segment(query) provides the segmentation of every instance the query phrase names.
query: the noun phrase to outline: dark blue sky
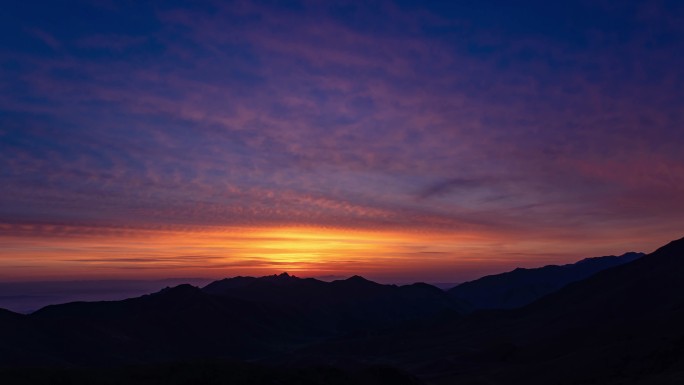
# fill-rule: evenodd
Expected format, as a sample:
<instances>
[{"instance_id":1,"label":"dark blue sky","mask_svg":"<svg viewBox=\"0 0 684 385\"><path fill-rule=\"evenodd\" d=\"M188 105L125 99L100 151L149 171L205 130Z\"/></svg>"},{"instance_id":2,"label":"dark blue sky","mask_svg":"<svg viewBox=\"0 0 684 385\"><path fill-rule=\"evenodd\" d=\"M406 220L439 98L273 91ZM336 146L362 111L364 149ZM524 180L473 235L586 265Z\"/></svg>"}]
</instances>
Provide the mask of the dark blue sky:
<instances>
[{"instance_id":1,"label":"dark blue sky","mask_svg":"<svg viewBox=\"0 0 684 385\"><path fill-rule=\"evenodd\" d=\"M241 2L52 1L8 3L0 12L0 224L0 266L6 275L21 277L107 275L147 274L169 276L164 266L202 270L202 266L221 267L219 275L238 270L287 268L329 274L370 271L379 276L388 263L419 270L416 276L445 277L635 249L643 251L681 235L684 228L684 126L684 3L676 1L570 2ZM238 242L244 231L263 234L249 238L288 240L275 257ZM198 240L194 245L160 246L167 235ZM182 258L187 252L207 258L205 265ZM320 233L333 240L322 246L310 239ZM293 241L292 227L309 236ZM387 272L387 276L407 276L407 269ZM217 233L232 241L216 247ZM141 235L158 240L141 247ZM136 262L116 259L133 252ZM210 232L213 242L198 236ZM346 230L358 235L340 237Z\"/></svg>"}]
</instances>

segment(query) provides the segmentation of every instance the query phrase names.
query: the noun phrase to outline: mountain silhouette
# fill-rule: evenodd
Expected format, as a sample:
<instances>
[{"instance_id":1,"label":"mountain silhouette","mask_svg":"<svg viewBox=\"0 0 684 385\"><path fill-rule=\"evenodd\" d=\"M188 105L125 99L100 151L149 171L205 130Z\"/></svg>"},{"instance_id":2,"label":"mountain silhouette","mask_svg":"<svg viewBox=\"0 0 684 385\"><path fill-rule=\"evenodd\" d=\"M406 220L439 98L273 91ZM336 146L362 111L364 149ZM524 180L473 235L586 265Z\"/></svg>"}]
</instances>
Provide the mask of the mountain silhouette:
<instances>
[{"instance_id":1,"label":"mountain silhouette","mask_svg":"<svg viewBox=\"0 0 684 385\"><path fill-rule=\"evenodd\" d=\"M323 334L350 332L354 330L385 327L394 323L438 315L443 313L464 312L465 308L460 302L451 298L441 290L426 284L418 284L402 286L378 284L356 275L343 280L326 282L311 278L300 278L285 274L247 279L243 277L231 278L213 282L202 289L205 293L227 298L234 298L296 311L300 319L312 325L310 331L318 331Z\"/></svg>"},{"instance_id":2,"label":"mountain silhouette","mask_svg":"<svg viewBox=\"0 0 684 385\"><path fill-rule=\"evenodd\" d=\"M521 307L560 289L570 283L584 279L600 271L627 263L643 256L643 253L630 252L619 256L609 256L584 259L574 264L558 265L552 265L531 269L520 268L501 274L486 276L479 279L461 284L449 290L448 293L454 298L468 303L477 309L500 309Z\"/></svg>"},{"instance_id":3,"label":"mountain silhouette","mask_svg":"<svg viewBox=\"0 0 684 385\"><path fill-rule=\"evenodd\" d=\"M564 382L656 383L682 383L684 376L684 305L684 238L672 242L650 254L627 264L602 271L583 281L577 282L522 309L510 318L513 329L510 341L522 348L514 361L523 364L528 370L543 363L545 370L533 372L534 376L521 372L521 367L508 369L507 379L517 378L521 381L547 383L554 377L553 373L565 372Z\"/></svg>"},{"instance_id":4,"label":"mountain silhouette","mask_svg":"<svg viewBox=\"0 0 684 385\"><path fill-rule=\"evenodd\" d=\"M382 335L328 342L304 349L292 356L282 357L278 363L282 365L349 363L374 362L382 359L437 384L649 384L653 383L676 384L684 379L684 305L684 238L670 243L650 254L623 265L604 270L584 280L573 283L524 307L515 309L477 311L468 316L441 320L419 328L392 331Z\"/></svg>"},{"instance_id":5,"label":"mountain silhouette","mask_svg":"<svg viewBox=\"0 0 684 385\"><path fill-rule=\"evenodd\" d=\"M77 303L49 306L27 316L0 310L0 377L18 378L36 370L20 367L50 367L36 372L39 379L54 378L53 368L112 366L124 363L142 365L139 370L155 378L162 372L158 365L177 361L187 362L194 377L209 372L231 383L259 383L260 374L282 379L266 383L393 383L420 383L416 377L434 384L679 384L684 378L684 256L684 238L672 242L643 257L601 271L566 286L527 305L512 309L478 310L464 316L450 295L426 283L402 286L379 284L357 276L329 283L285 274L257 278L239 277L216 281L202 289L185 284L124 301ZM101 368L85 374L77 368L64 370L66 378L106 378L114 375ZM379 369L381 381L370 380L368 367L379 364L396 368ZM210 367L190 363L216 359L227 360ZM261 362L256 370L243 361ZM134 375L126 369L121 369L120 376ZM312 368L334 368L319 373Z\"/></svg>"},{"instance_id":6,"label":"mountain silhouette","mask_svg":"<svg viewBox=\"0 0 684 385\"><path fill-rule=\"evenodd\" d=\"M181 285L140 297L120 301L78 302L48 306L29 315L21 315L3 310L0 314L0 329L4 330L10 343L0 348L0 364L96 365L106 363L140 363L218 357L236 359L255 359L344 334L390 327L406 322L445 313L453 314L459 311L458 304L442 291L426 284L404 286L382 285L357 276L345 280L326 282L282 274L258 278L238 277L215 282L202 289L189 285Z\"/></svg>"},{"instance_id":7,"label":"mountain silhouette","mask_svg":"<svg viewBox=\"0 0 684 385\"><path fill-rule=\"evenodd\" d=\"M19 323L25 332L20 338L24 343L15 345L12 354L0 356L0 362L61 364L95 364L125 362L154 362L181 358L220 357L246 358L255 357L269 351L275 344L287 342L291 331L288 325L277 321L289 317L277 309L269 308L230 298L215 298L190 285L181 285L149 295L122 301L98 302L79 302L49 306L29 315L22 316Z\"/></svg>"}]
</instances>

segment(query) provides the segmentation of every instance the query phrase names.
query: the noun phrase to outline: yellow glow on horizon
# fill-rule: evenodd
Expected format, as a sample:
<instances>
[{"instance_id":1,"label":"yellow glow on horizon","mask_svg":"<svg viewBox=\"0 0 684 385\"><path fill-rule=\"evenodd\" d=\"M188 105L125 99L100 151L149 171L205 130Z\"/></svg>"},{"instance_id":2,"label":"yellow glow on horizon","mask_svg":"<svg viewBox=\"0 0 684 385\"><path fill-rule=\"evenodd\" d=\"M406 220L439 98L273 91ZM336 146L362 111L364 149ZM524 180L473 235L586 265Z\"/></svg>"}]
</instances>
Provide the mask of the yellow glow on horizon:
<instances>
[{"instance_id":1,"label":"yellow glow on horizon","mask_svg":"<svg viewBox=\"0 0 684 385\"><path fill-rule=\"evenodd\" d=\"M198 277L216 278L240 275L268 275L285 271L303 276L362 274L374 277L424 276L445 277L464 272L476 275L517 266L536 266L573 260L583 252L578 249L553 254L552 240L522 240L501 235L407 230L346 229L317 227L283 226L254 228L242 227L219 228L205 227L164 230L51 228L43 229L27 228L26 233L6 231L0 234L0 280L45 279L68 279ZM591 244L581 244L588 249ZM544 249L546 254L537 254Z\"/></svg>"},{"instance_id":2,"label":"yellow glow on horizon","mask_svg":"<svg viewBox=\"0 0 684 385\"><path fill-rule=\"evenodd\" d=\"M189 231L158 230L154 231L144 230L87 232L67 231L59 235L0 237L0 268L14 277L27 276L54 276L165 275L194 274L218 276L223 275L271 273L287 271L311 274L348 274L390 269L416 262L416 255L422 252L436 252L453 251L457 242L453 235L426 234L404 231L357 230L292 226L288 227L243 228L196 228ZM437 262L426 253L419 262L429 265Z\"/></svg>"}]
</instances>

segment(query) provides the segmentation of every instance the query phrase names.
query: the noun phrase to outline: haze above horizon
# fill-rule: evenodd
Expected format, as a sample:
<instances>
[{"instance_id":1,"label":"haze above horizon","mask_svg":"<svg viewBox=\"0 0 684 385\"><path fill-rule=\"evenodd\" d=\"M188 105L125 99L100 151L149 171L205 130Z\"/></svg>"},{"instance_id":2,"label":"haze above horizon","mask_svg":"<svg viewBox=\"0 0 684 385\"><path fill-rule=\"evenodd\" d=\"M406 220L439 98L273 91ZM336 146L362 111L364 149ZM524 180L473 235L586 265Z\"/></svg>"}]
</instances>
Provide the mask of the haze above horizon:
<instances>
[{"instance_id":1,"label":"haze above horizon","mask_svg":"<svg viewBox=\"0 0 684 385\"><path fill-rule=\"evenodd\" d=\"M513 268L569 263L584 258L635 251L649 252L684 231L684 34L684 4L678 2L626 1L616 4L600 1L548 2L449 2L385 1L356 3L334 2L72 2L69 6L47 1L6 5L0 16L0 205L0 280L140 279L266 275L287 271L298 276L367 276L385 282L460 282Z\"/></svg>"}]
</instances>

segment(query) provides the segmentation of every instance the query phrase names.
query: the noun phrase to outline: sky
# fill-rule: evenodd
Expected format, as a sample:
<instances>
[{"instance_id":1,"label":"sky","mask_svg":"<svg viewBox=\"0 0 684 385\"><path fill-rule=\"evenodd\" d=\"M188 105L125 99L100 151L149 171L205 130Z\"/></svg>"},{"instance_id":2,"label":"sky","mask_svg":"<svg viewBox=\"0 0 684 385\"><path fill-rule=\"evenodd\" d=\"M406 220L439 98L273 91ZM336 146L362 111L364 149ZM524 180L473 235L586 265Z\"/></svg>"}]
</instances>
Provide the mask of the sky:
<instances>
[{"instance_id":1,"label":"sky","mask_svg":"<svg viewBox=\"0 0 684 385\"><path fill-rule=\"evenodd\" d=\"M123 1L13 1L0 9L0 280L124 279L266 275L284 271L301 276L363 276L385 282L458 282L513 268L572 262L581 258L650 250L684 235L684 5L681 1L184 1Z\"/></svg>"}]
</instances>

